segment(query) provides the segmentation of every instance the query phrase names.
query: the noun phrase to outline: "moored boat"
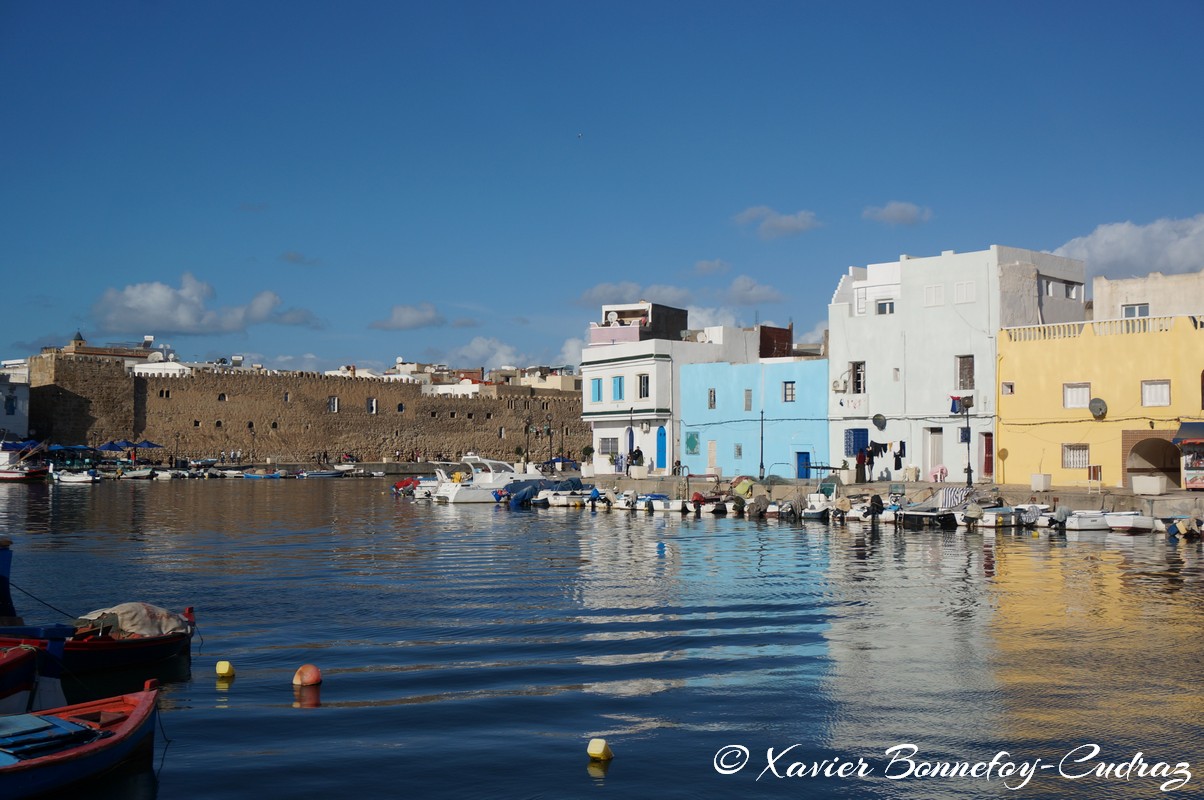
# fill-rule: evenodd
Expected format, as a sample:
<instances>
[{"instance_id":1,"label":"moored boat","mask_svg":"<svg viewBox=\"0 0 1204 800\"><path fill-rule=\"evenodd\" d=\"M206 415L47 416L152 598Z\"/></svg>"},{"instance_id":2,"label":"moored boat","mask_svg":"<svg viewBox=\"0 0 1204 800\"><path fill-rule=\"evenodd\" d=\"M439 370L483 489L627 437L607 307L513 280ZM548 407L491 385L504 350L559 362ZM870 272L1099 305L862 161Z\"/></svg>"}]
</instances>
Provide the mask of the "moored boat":
<instances>
[{"instance_id":1,"label":"moored boat","mask_svg":"<svg viewBox=\"0 0 1204 800\"><path fill-rule=\"evenodd\" d=\"M469 469L449 472L443 467L435 469L440 479L432 498L438 502L457 503L498 503L496 492L504 489L512 495L532 480L518 473L511 464L468 454L461 463Z\"/></svg>"},{"instance_id":2,"label":"moored boat","mask_svg":"<svg viewBox=\"0 0 1204 800\"><path fill-rule=\"evenodd\" d=\"M10 800L44 795L101 775L121 764L152 743L158 696L157 681L151 680L145 684L143 691L37 712L0 717L0 797Z\"/></svg>"},{"instance_id":3,"label":"moored boat","mask_svg":"<svg viewBox=\"0 0 1204 800\"><path fill-rule=\"evenodd\" d=\"M1128 512L1113 512L1105 513L1104 517L1108 527L1114 531L1137 534L1138 533L1152 533L1155 528L1155 517L1135 511Z\"/></svg>"},{"instance_id":4,"label":"moored boat","mask_svg":"<svg viewBox=\"0 0 1204 800\"><path fill-rule=\"evenodd\" d=\"M81 673L117 670L145 666L190 653L191 640L195 630L195 617L191 606L179 615L148 603L132 602L91 612L76 620L66 638L61 657L54 658L66 672ZM43 663L50 661L55 641L63 639L62 625L24 625L16 614L9 586L12 556L10 539L0 538L0 616L12 624L0 625L0 648L28 648L37 650Z\"/></svg>"}]
</instances>

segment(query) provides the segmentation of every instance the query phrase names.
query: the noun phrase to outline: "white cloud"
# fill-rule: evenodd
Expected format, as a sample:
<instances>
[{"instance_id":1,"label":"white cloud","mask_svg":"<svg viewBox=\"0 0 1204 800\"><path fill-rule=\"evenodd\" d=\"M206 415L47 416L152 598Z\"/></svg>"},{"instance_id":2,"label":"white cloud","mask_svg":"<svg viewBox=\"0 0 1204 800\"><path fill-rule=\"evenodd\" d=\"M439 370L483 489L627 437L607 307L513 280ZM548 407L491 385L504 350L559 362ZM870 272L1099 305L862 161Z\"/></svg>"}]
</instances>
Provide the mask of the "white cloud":
<instances>
[{"instance_id":1,"label":"white cloud","mask_svg":"<svg viewBox=\"0 0 1204 800\"><path fill-rule=\"evenodd\" d=\"M698 274L713 274L726 272L729 268L729 264L720 259L712 260L700 260L694 263L694 271Z\"/></svg>"},{"instance_id":2,"label":"white cloud","mask_svg":"<svg viewBox=\"0 0 1204 800\"><path fill-rule=\"evenodd\" d=\"M475 337L467 345L448 351L447 364L465 368L482 364L487 370L506 365L528 363L529 359L512 346L492 337Z\"/></svg>"},{"instance_id":3,"label":"white cloud","mask_svg":"<svg viewBox=\"0 0 1204 800\"><path fill-rule=\"evenodd\" d=\"M779 302L783 299L779 291L769 286L757 283L751 276L741 275L736 277L724 294L724 298L730 302L739 305L755 305Z\"/></svg>"},{"instance_id":4,"label":"white cloud","mask_svg":"<svg viewBox=\"0 0 1204 800\"><path fill-rule=\"evenodd\" d=\"M803 344L817 344L823 341L824 334L828 329L828 320L821 320L809 331L800 335L796 332L796 343Z\"/></svg>"},{"instance_id":5,"label":"white cloud","mask_svg":"<svg viewBox=\"0 0 1204 800\"><path fill-rule=\"evenodd\" d=\"M248 304L215 309L207 308L207 304L215 295L213 288L186 272L181 278L181 286L177 289L157 281L130 285L120 289L108 288L92 308L99 329L108 333L144 333L149 330L164 334L202 334L243 332L251 325L269 323L317 328L322 326L313 313L304 309L277 311L282 301L274 292L264 291L254 296Z\"/></svg>"},{"instance_id":6,"label":"white cloud","mask_svg":"<svg viewBox=\"0 0 1204 800\"><path fill-rule=\"evenodd\" d=\"M1170 274L1199 271L1204 268L1204 213L1185 219L1160 219L1146 225L1138 225L1128 222L1102 224L1087 236L1075 238L1055 250L1055 254L1087 261L1088 272L1092 275L1114 278L1142 275L1155 271Z\"/></svg>"},{"instance_id":7,"label":"white cloud","mask_svg":"<svg viewBox=\"0 0 1204 800\"><path fill-rule=\"evenodd\" d=\"M737 318L732 310L719 307L714 308L698 307L689 307L688 311L689 317L688 323L691 329L698 329L716 326L737 326Z\"/></svg>"},{"instance_id":8,"label":"white cloud","mask_svg":"<svg viewBox=\"0 0 1204 800\"><path fill-rule=\"evenodd\" d=\"M917 206L913 203L893 200L881 207L867 207L862 214L862 218L890 225L916 225L927 222L932 218L931 208Z\"/></svg>"},{"instance_id":9,"label":"white cloud","mask_svg":"<svg viewBox=\"0 0 1204 800\"><path fill-rule=\"evenodd\" d=\"M446 324L445 318L440 315L432 304L427 301L414 306L406 305L399 305L393 306L389 319L373 321L369 324L369 328L385 330L408 330L427 327L439 327Z\"/></svg>"},{"instance_id":10,"label":"white cloud","mask_svg":"<svg viewBox=\"0 0 1204 800\"><path fill-rule=\"evenodd\" d=\"M581 358L584 347L584 340L580 338L569 338L564 342L555 362L556 365L572 365L575 367L581 363Z\"/></svg>"},{"instance_id":11,"label":"white cloud","mask_svg":"<svg viewBox=\"0 0 1204 800\"><path fill-rule=\"evenodd\" d=\"M683 307L691 301L692 293L689 289L666 285L653 285L645 286L632 282L599 284L585 291L578 300L579 304L590 307L612 304L633 303L645 300L675 307Z\"/></svg>"},{"instance_id":12,"label":"white cloud","mask_svg":"<svg viewBox=\"0 0 1204 800\"><path fill-rule=\"evenodd\" d=\"M757 233L759 237L766 240L795 235L822 226L812 211L801 210L793 214L784 214L766 206L753 206L735 215L734 220L741 225L757 224Z\"/></svg>"}]
</instances>

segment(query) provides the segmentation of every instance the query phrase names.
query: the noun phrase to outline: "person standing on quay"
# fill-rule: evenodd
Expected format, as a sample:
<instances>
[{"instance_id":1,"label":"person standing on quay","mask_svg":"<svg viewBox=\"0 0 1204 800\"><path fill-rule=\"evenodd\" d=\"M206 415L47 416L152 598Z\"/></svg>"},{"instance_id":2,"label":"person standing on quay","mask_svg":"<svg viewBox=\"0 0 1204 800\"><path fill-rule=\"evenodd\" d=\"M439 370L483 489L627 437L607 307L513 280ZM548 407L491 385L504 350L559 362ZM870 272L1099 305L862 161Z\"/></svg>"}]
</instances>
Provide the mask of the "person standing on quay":
<instances>
[{"instance_id":1,"label":"person standing on quay","mask_svg":"<svg viewBox=\"0 0 1204 800\"><path fill-rule=\"evenodd\" d=\"M864 483L866 479L866 466L867 458L865 448L858 450L856 457L856 466L855 483Z\"/></svg>"}]
</instances>

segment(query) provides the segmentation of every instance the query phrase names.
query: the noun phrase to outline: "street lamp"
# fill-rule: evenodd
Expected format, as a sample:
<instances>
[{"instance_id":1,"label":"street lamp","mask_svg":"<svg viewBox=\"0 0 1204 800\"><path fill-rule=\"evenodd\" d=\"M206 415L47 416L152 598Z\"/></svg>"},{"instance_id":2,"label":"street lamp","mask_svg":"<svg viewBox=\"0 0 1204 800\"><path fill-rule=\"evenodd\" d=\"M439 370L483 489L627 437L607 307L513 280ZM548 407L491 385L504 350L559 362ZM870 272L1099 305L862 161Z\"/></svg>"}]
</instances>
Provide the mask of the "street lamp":
<instances>
[{"instance_id":1,"label":"street lamp","mask_svg":"<svg viewBox=\"0 0 1204 800\"><path fill-rule=\"evenodd\" d=\"M959 398L959 403L964 416L964 434L966 442L967 455L966 474L966 488L973 488L973 483L972 479L973 471L971 457L971 434L969 422L969 410L973 405L973 396L964 396Z\"/></svg>"},{"instance_id":2,"label":"street lamp","mask_svg":"<svg viewBox=\"0 0 1204 800\"><path fill-rule=\"evenodd\" d=\"M764 410L762 409L760 413L760 452L759 475L759 480L764 480L765 476L764 453Z\"/></svg>"},{"instance_id":3,"label":"street lamp","mask_svg":"<svg viewBox=\"0 0 1204 800\"><path fill-rule=\"evenodd\" d=\"M552 460L553 456L553 445L554 429L552 425L553 415L549 412L545 418L547 422L546 431L549 443L549 464Z\"/></svg>"},{"instance_id":4,"label":"street lamp","mask_svg":"<svg viewBox=\"0 0 1204 800\"><path fill-rule=\"evenodd\" d=\"M530 437L532 429L532 419L529 414L525 420L526 442L526 446L524 450L524 458L529 460L530 454Z\"/></svg>"}]
</instances>

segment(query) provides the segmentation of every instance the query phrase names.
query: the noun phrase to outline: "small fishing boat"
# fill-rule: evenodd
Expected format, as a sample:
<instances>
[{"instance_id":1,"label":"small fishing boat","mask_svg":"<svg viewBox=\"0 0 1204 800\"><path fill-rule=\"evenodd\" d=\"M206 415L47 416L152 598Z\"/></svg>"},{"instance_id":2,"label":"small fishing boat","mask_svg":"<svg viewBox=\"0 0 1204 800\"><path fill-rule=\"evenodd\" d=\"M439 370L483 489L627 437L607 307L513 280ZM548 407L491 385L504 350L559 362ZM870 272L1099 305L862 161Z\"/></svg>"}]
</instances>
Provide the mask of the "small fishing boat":
<instances>
[{"instance_id":1,"label":"small fishing boat","mask_svg":"<svg viewBox=\"0 0 1204 800\"><path fill-rule=\"evenodd\" d=\"M49 466L37 465L14 464L0 469L0 482L37 482L46 480L50 473Z\"/></svg>"},{"instance_id":2,"label":"small fishing boat","mask_svg":"<svg viewBox=\"0 0 1204 800\"><path fill-rule=\"evenodd\" d=\"M0 797L10 800L44 795L102 775L152 745L158 695L157 681L149 680L142 691L99 700L30 713L0 717Z\"/></svg>"},{"instance_id":3,"label":"small fishing boat","mask_svg":"<svg viewBox=\"0 0 1204 800\"><path fill-rule=\"evenodd\" d=\"M1135 511L1128 512L1111 512L1104 515L1108 527L1114 531L1134 534L1154 532L1155 526L1155 517Z\"/></svg>"},{"instance_id":4,"label":"small fishing boat","mask_svg":"<svg viewBox=\"0 0 1204 800\"><path fill-rule=\"evenodd\" d=\"M331 470L309 470L301 472L297 474L297 478L335 478L342 477L346 472L342 470L333 469Z\"/></svg>"},{"instance_id":5,"label":"small fishing boat","mask_svg":"<svg viewBox=\"0 0 1204 800\"><path fill-rule=\"evenodd\" d=\"M38 673L38 658L35 650L22 648L0 650L0 714L11 714L26 710L29 706L29 701Z\"/></svg>"},{"instance_id":6,"label":"small fishing boat","mask_svg":"<svg viewBox=\"0 0 1204 800\"><path fill-rule=\"evenodd\" d=\"M180 615L147 603L132 602L91 612L75 620L65 641L60 661L63 670L78 673L118 670L147 665L190 653L191 640L195 630L195 617L191 606ZM29 648L39 651L43 664L52 660L50 655L53 641L63 637L61 625L38 626L21 624L12 602L9 582L12 561L11 540L0 536L0 617L15 623L0 626L0 649Z\"/></svg>"},{"instance_id":7,"label":"small fishing boat","mask_svg":"<svg viewBox=\"0 0 1204 800\"><path fill-rule=\"evenodd\" d=\"M639 493L633 490L629 490L612 497L612 506L615 511L637 511L671 513L684 513L689 510L688 505L684 500L670 498L667 494L655 493Z\"/></svg>"},{"instance_id":8,"label":"small fishing boat","mask_svg":"<svg viewBox=\"0 0 1204 800\"><path fill-rule=\"evenodd\" d=\"M270 471L263 469L254 469L239 473L241 477L247 479L279 479L285 477L278 471Z\"/></svg>"},{"instance_id":9,"label":"small fishing boat","mask_svg":"<svg viewBox=\"0 0 1204 800\"><path fill-rule=\"evenodd\" d=\"M99 482L101 479L99 472L95 469L91 469L84 471L67 471L56 469L52 464L49 469L53 480L57 483L87 485Z\"/></svg>"}]
</instances>

